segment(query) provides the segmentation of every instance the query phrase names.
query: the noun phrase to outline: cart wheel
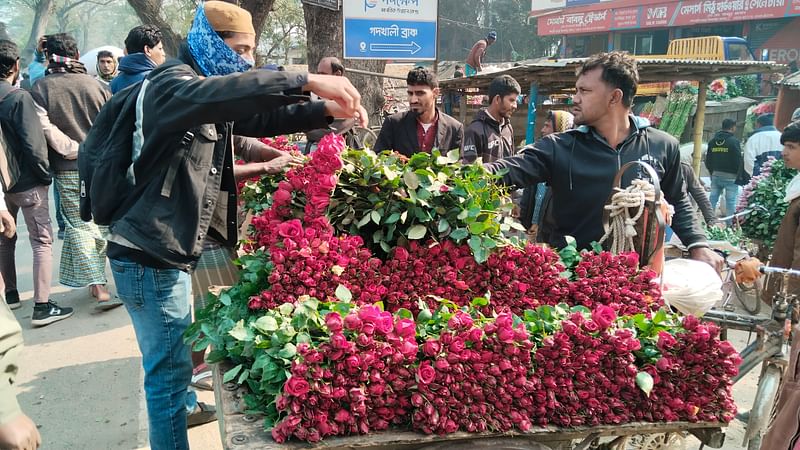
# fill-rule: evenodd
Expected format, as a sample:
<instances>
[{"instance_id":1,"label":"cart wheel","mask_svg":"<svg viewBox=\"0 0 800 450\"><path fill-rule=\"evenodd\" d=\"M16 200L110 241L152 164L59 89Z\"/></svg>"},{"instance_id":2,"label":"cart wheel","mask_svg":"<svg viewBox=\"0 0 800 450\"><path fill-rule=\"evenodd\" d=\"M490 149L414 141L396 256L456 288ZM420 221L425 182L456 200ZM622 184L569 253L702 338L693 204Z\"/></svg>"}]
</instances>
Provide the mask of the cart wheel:
<instances>
[{"instance_id":1,"label":"cart wheel","mask_svg":"<svg viewBox=\"0 0 800 450\"><path fill-rule=\"evenodd\" d=\"M672 432L670 433L662 433L634 436L630 438L624 448L627 450L685 450L685 434L681 432Z\"/></svg>"}]
</instances>

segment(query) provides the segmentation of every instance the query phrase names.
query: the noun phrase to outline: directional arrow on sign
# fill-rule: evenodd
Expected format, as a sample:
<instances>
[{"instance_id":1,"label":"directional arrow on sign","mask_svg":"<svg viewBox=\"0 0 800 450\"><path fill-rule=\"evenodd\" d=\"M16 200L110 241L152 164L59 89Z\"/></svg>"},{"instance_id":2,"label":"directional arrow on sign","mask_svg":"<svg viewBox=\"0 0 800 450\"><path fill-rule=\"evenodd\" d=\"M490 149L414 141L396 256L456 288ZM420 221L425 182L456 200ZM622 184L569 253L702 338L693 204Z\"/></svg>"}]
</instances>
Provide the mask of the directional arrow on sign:
<instances>
[{"instance_id":1,"label":"directional arrow on sign","mask_svg":"<svg viewBox=\"0 0 800 450\"><path fill-rule=\"evenodd\" d=\"M388 44L370 43L370 51L383 52L406 52L411 54L415 54L421 50L421 47L417 43L412 41L411 43L407 44Z\"/></svg>"}]
</instances>

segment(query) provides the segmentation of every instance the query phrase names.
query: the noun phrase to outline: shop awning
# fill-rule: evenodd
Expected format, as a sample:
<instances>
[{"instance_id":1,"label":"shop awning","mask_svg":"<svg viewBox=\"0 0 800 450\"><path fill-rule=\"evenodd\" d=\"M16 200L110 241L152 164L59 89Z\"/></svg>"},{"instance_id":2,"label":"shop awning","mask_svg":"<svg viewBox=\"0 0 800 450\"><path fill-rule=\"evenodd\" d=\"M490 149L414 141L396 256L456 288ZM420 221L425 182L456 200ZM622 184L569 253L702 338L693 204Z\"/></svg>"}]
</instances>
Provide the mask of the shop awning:
<instances>
[{"instance_id":1,"label":"shop awning","mask_svg":"<svg viewBox=\"0 0 800 450\"><path fill-rule=\"evenodd\" d=\"M552 94L567 92L573 89L576 79L575 72L587 58L571 58L565 59L536 61L493 73L484 73L471 77L440 80L440 89L445 90L478 89L482 94L486 92L491 81L499 75L510 75L520 83L524 92L534 82L538 84L540 93ZM781 72L786 66L768 61L720 61L673 59L637 59L641 83L648 83L685 80L692 81L711 80L727 76Z\"/></svg>"},{"instance_id":2,"label":"shop awning","mask_svg":"<svg viewBox=\"0 0 800 450\"><path fill-rule=\"evenodd\" d=\"M800 71L791 74L786 77L782 80L775 83L782 86L786 86L792 89L800 90Z\"/></svg>"}]
</instances>

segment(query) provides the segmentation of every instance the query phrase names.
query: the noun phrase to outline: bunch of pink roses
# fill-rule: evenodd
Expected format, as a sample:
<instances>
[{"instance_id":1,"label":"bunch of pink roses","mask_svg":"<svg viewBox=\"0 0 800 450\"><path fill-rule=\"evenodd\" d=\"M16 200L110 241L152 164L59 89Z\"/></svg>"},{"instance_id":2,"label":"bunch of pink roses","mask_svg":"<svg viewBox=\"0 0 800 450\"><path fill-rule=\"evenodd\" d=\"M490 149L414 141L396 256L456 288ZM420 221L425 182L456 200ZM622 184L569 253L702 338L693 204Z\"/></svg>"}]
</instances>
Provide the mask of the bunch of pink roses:
<instances>
[{"instance_id":1,"label":"bunch of pink roses","mask_svg":"<svg viewBox=\"0 0 800 450\"><path fill-rule=\"evenodd\" d=\"M390 424L400 425L408 421L411 408L410 397L415 378L410 369L417 359L416 324L412 319L396 317L373 306L363 306L342 317L338 312L331 312L325 318L325 326L329 333L327 341L315 347L308 344L300 344L297 348L299 357L292 363L291 374L277 400L277 409L288 414L272 429L272 436L278 442L283 442L291 436L313 443L329 435L362 434L387 429Z\"/></svg>"}]
</instances>

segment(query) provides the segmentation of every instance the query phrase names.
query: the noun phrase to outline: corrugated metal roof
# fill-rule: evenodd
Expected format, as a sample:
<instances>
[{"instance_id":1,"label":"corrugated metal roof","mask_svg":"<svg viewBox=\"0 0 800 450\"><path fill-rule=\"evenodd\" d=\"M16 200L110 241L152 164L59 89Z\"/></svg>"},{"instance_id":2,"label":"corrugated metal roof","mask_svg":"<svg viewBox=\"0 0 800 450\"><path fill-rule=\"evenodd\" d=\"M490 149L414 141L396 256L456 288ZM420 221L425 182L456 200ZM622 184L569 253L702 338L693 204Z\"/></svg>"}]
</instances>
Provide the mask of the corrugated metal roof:
<instances>
[{"instance_id":1,"label":"corrugated metal roof","mask_svg":"<svg viewBox=\"0 0 800 450\"><path fill-rule=\"evenodd\" d=\"M723 61L657 58L649 59L637 59L640 79L640 83L649 83L688 80L686 81L711 80L727 76L780 72L785 70L785 66L774 62L754 61ZM504 70L481 74L468 78L463 78L440 80L440 87L444 90L477 89L484 93L493 78L505 74L512 76L523 86L525 92L533 82L538 83L540 92L545 93L559 92L573 88L576 79L575 72L587 58L567 58L565 59L544 59L524 64Z\"/></svg>"},{"instance_id":2,"label":"corrugated metal roof","mask_svg":"<svg viewBox=\"0 0 800 450\"><path fill-rule=\"evenodd\" d=\"M800 71L798 71L789 75L779 82L775 83L780 85L795 88L800 88Z\"/></svg>"}]
</instances>

